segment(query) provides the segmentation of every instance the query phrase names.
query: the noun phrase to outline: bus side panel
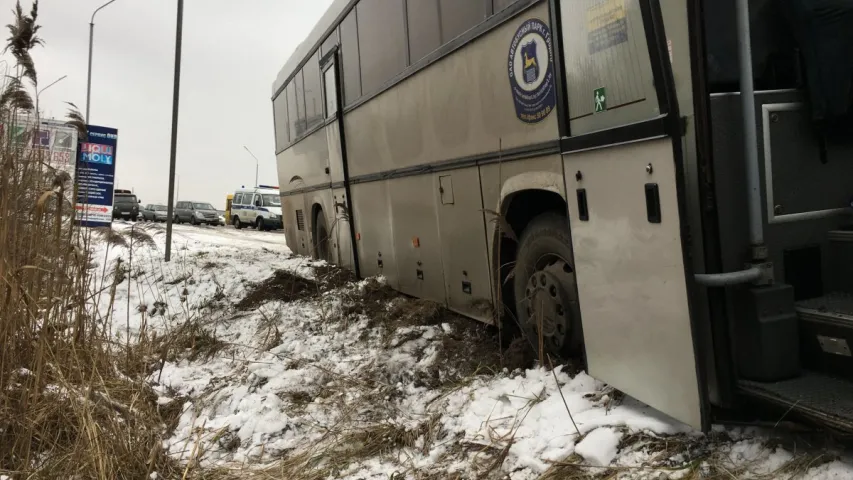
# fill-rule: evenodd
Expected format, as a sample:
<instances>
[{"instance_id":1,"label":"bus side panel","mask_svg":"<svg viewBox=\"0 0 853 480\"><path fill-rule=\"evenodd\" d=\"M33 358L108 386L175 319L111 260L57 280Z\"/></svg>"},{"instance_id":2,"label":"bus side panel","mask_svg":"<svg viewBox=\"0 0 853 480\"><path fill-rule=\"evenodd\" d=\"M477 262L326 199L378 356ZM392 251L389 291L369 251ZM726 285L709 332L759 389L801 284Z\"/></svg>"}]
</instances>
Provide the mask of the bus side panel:
<instances>
[{"instance_id":1,"label":"bus side panel","mask_svg":"<svg viewBox=\"0 0 853 480\"><path fill-rule=\"evenodd\" d=\"M526 124L517 118L507 69L508 53L516 31L526 20L537 18L547 23L549 17L547 2L542 2L428 67L345 115L349 169L352 177L490 153L548 142L558 138L558 126L556 110L537 124Z\"/></svg>"},{"instance_id":2,"label":"bus side panel","mask_svg":"<svg viewBox=\"0 0 853 480\"><path fill-rule=\"evenodd\" d=\"M363 277L384 275L389 285L393 288L398 288L397 266L394 251L394 242L391 215L391 207L387 181L377 181L352 185L351 190L357 236L360 272Z\"/></svg>"},{"instance_id":3,"label":"bus side panel","mask_svg":"<svg viewBox=\"0 0 853 480\"><path fill-rule=\"evenodd\" d=\"M279 185L283 193L302 188L330 184L330 175L324 172L329 163L329 149L325 129L321 129L277 155L277 170L279 174Z\"/></svg>"},{"instance_id":4,"label":"bus side panel","mask_svg":"<svg viewBox=\"0 0 853 480\"><path fill-rule=\"evenodd\" d=\"M342 155L341 146L340 128L338 122L332 122L325 127L328 149L328 164L330 171L329 178L332 183L341 182L344 180Z\"/></svg>"},{"instance_id":5,"label":"bus side panel","mask_svg":"<svg viewBox=\"0 0 853 480\"><path fill-rule=\"evenodd\" d=\"M491 279L481 192L479 188L480 181L479 168L474 168L437 173L434 177L442 250L442 262L444 269L444 279L448 305L453 310L488 323L493 323Z\"/></svg>"},{"instance_id":6,"label":"bus side panel","mask_svg":"<svg viewBox=\"0 0 853 480\"><path fill-rule=\"evenodd\" d=\"M682 248L672 138L664 138L565 155L566 172L582 171L583 177L566 176L567 190L583 189L588 215L581 220L574 197L569 210L579 298L589 374L690 426L701 429L703 416Z\"/></svg>"},{"instance_id":7,"label":"bus side panel","mask_svg":"<svg viewBox=\"0 0 853 480\"><path fill-rule=\"evenodd\" d=\"M436 208L436 188L431 175L418 175L388 180L391 201L394 248L397 265L400 291L407 294L445 304L445 293Z\"/></svg>"},{"instance_id":8,"label":"bus side panel","mask_svg":"<svg viewBox=\"0 0 853 480\"><path fill-rule=\"evenodd\" d=\"M352 244L352 239L350 225L350 217L346 209L347 202L345 189L333 189L334 213L333 223L329 223L330 233L333 243L332 247L335 254L336 264L351 271L354 270L354 258Z\"/></svg>"}]
</instances>

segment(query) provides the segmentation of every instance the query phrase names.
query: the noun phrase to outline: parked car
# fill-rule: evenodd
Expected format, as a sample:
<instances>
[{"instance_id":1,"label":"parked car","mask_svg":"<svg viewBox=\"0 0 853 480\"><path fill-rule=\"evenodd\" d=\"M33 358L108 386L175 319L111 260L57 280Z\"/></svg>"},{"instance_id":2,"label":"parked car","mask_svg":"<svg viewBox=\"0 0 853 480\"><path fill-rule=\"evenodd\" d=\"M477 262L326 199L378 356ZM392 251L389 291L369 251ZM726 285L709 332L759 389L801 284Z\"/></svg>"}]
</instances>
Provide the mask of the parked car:
<instances>
[{"instance_id":1,"label":"parked car","mask_svg":"<svg viewBox=\"0 0 853 480\"><path fill-rule=\"evenodd\" d=\"M140 212L140 200L129 190L121 190L117 189L114 191L113 212L113 218L116 219L137 220Z\"/></svg>"},{"instance_id":2,"label":"parked car","mask_svg":"<svg viewBox=\"0 0 853 480\"><path fill-rule=\"evenodd\" d=\"M142 216L142 220L147 221L163 222L167 220L168 210L167 206L163 205L155 204L149 204L144 207L141 212Z\"/></svg>"},{"instance_id":3,"label":"parked car","mask_svg":"<svg viewBox=\"0 0 853 480\"><path fill-rule=\"evenodd\" d=\"M194 225L204 224L213 225L220 225L219 214L211 204L204 202L182 201L177 203L175 210L175 216L174 221L177 223L190 223Z\"/></svg>"}]
</instances>

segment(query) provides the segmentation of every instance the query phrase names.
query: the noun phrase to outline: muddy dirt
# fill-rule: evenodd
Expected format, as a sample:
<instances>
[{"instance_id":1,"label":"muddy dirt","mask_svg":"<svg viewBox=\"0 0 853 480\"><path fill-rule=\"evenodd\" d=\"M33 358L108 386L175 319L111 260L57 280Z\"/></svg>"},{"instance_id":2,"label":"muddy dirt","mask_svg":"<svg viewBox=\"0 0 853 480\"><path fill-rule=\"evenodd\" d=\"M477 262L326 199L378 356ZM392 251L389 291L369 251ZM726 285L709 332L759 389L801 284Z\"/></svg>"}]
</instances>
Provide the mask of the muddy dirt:
<instances>
[{"instance_id":1,"label":"muddy dirt","mask_svg":"<svg viewBox=\"0 0 853 480\"><path fill-rule=\"evenodd\" d=\"M510 343L510 339L503 339L508 348L502 355L500 334L496 328L457 314L439 304L426 300L408 297L371 279L366 282L362 296L353 298L344 304L343 315L364 315L368 317L371 327L381 329L383 337L390 340L400 328L447 324L451 327L451 332L443 336L439 356L443 360L435 367L444 369L451 366L455 379L466 378L479 373L493 373L505 368L512 370L532 367L535 357L526 342L520 339ZM423 379L423 384L432 387L437 387L438 375Z\"/></svg>"},{"instance_id":2,"label":"muddy dirt","mask_svg":"<svg viewBox=\"0 0 853 480\"><path fill-rule=\"evenodd\" d=\"M337 289L357 280L353 272L333 265L314 267L314 273L318 283L324 290L333 289Z\"/></svg>"},{"instance_id":3,"label":"muddy dirt","mask_svg":"<svg viewBox=\"0 0 853 480\"><path fill-rule=\"evenodd\" d=\"M236 306L239 310L250 310L255 309L268 302L276 300L288 302L308 298L319 293L319 288L317 283L285 271L279 270L266 280L250 287L249 292Z\"/></svg>"},{"instance_id":4,"label":"muddy dirt","mask_svg":"<svg viewBox=\"0 0 853 480\"><path fill-rule=\"evenodd\" d=\"M365 282L364 290L360 296L344 303L342 312L345 317L357 315L364 315L371 319L371 326L375 326L376 319L385 317L388 313L387 304L394 299L400 297L399 293L371 278Z\"/></svg>"},{"instance_id":5,"label":"muddy dirt","mask_svg":"<svg viewBox=\"0 0 853 480\"><path fill-rule=\"evenodd\" d=\"M516 332L504 331L509 337L502 338L497 328L487 325L452 312L442 305L426 300L408 297L373 279L368 279L360 293L345 294L342 309L343 319L363 315L369 319L370 327L380 329L384 338L390 340L399 329L409 327L448 324L452 331L443 337L440 354L442 367L452 365L455 378L464 378L480 373L493 373L506 368L510 371L532 367L536 358L527 342L519 338L512 340ZM285 271L278 271L270 278L251 287L248 294L235 306L241 310L252 310L274 299L287 302L316 297L320 292L343 287L357 280L350 271L334 266L322 266L314 269L316 281L306 279ZM501 343L507 347L502 353Z\"/></svg>"}]
</instances>

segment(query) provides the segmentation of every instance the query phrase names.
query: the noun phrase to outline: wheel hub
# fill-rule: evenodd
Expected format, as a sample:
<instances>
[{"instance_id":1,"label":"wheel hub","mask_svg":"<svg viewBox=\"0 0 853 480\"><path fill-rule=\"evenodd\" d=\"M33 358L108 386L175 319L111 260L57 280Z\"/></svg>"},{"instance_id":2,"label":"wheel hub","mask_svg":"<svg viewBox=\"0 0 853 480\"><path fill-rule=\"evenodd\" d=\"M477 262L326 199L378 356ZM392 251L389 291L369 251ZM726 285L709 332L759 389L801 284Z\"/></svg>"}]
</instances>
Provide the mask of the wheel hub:
<instances>
[{"instance_id":1,"label":"wheel hub","mask_svg":"<svg viewBox=\"0 0 853 480\"><path fill-rule=\"evenodd\" d=\"M572 283L572 276L571 269L565 261L557 260L538 269L529 277L526 290L527 328L538 339L540 332L546 347L555 352L560 352L565 345L570 334L571 316L571 300L567 292L569 287Z\"/></svg>"}]
</instances>

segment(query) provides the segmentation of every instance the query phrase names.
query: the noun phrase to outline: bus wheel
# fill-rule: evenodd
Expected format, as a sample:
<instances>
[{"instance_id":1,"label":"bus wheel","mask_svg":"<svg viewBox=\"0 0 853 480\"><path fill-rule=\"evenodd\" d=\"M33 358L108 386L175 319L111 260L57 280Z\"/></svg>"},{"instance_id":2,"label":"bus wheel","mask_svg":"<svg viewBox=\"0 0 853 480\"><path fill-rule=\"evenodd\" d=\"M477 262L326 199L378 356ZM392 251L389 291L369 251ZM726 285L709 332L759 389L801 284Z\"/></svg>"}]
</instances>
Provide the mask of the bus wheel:
<instances>
[{"instance_id":1,"label":"bus wheel","mask_svg":"<svg viewBox=\"0 0 853 480\"><path fill-rule=\"evenodd\" d=\"M516 261L513 284L520 327L537 353L541 340L544 352L564 359L578 353L582 340L574 271L572 267L571 239L567 219L557 214L546 213L534 218L522 234Z\"/></svg>"},{"instance_id":2,"label":"bus wheel","mask_svg":"<svg viewBox=\"0 0 853 480\"><path fill-rule=\"evenodd\" d=\"M256 221L256 230L260 232L266 230L264 223L264 221L262 217L258 217Z\"/></svg>"},{"instance_id":3,"label":"bus wheel","mask_svg":"<svg viewBox=\"0 0 853 480\"><path fill-rule=\"evenodd\" d=\"M243 226L238 216L234 216L232 222L232 223L235 227L235 228L239 230L243 228Z\"/></svg>"},{"instance_id":4,"label":"bus wheel","mask_svg":"<svg viewBox=\"0 0 853 480\"><path fill-rule=\"evenodd\" d=\"M318 259L328 261L326 262L331 262L331 258L329 246L329 235L325 217L321 209L317 214L314 224L315 224L315 240L314 238L316 256Z\"/></svg>"}]
</instances>

